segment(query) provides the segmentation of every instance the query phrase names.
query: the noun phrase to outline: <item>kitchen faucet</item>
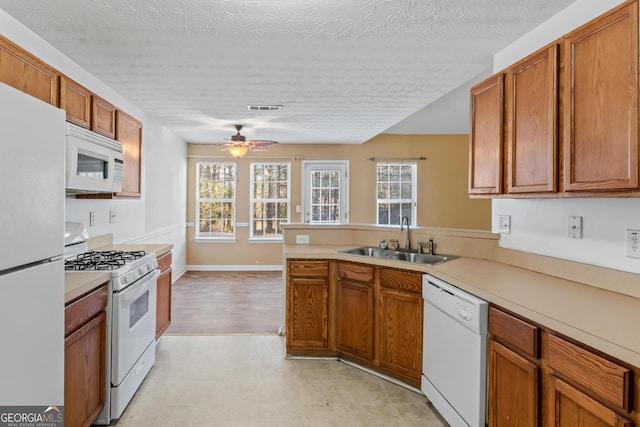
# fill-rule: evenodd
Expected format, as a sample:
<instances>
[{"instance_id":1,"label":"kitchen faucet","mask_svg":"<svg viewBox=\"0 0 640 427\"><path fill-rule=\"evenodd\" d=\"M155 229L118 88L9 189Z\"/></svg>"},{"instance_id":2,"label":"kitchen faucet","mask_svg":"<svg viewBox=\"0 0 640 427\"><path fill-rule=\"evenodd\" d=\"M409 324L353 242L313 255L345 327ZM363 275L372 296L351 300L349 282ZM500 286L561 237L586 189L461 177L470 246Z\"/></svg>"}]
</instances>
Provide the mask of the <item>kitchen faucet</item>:
<instances>
[{"instance_id":1,"label":"kitchen faucet","mask_svg":"<svg viewBox=\"0 0 640 427\"><path fill-rule=\"evenodd\" d=\"M401 222L401 226L400 231L403 231L403 227L406 221L406 240L405 247L406 249L410 249L409 221L409 219L407 216L403 216Z\"/></svg>"}]
</instances>

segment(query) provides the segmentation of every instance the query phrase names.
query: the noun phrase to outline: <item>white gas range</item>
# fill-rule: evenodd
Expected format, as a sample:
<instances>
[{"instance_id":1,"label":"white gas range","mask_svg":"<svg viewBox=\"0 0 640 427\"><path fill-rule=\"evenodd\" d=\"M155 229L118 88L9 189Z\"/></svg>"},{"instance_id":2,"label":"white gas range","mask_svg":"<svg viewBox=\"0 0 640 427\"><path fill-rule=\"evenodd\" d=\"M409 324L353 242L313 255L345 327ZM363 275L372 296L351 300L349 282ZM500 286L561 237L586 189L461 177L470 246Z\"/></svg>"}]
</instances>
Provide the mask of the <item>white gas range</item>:
<instances>
[{"instance_id":1,"label":"white gas range","mask_svg":"<svg viewBox=\"0 0 640 427\"><path fill-rule=\"evenodd\" d=\"M64 242L76 241L66 248L74 248L66 252L65 261L65 270L82 272L109 271L112 277L108 285L109 296L107 307L105 406L95 422L97 424L110 424L111 420L120 418L128 404L155 362L156 283L159 272L155 255L139 251L126 252L120 251L86 251L86 243L76 236Z\"/></svg>"}]
</instances>

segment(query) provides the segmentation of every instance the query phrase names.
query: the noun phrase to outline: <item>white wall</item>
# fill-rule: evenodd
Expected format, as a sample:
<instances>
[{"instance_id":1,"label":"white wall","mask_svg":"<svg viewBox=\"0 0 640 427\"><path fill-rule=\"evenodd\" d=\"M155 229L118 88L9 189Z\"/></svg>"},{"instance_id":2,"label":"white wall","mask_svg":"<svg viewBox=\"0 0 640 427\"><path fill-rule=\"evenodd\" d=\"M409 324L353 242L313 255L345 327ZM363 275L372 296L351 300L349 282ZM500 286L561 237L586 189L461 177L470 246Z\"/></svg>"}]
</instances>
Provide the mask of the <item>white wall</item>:
<instances>
[{"instance_id":1,"label":"white wall","mask_svg":"<svg viewBox=\"0 0 640 427\"><path fill-rule=\"evenodd\" d=\"M502 247L552 256L636 273L640 273L640 260L625 258L625 228L640 229L640 199L590 199L494 199L492 205L492 231L498 232L497 221L499 214L511 215L511 234L503 234L500 241ZM499 71L550 42L623 2L619 0L579 0L525 36L495 55L494 60L494 71ZM571 215L583 216L583 239L577 240L568 237L568 217Z\"/></svg>"},{"instance_id":2,"label":"white wall","mask_svg":"<svg viewBox=\"0 0 640 427\"><path fill-rule=\"evenodd\" d=\"M2 35L106 100L140 120L143 124L142 165L142 195L141 199L121 200L86 200L67 198L65 217L67 221L84 222L91 236L112 233L115 243L172 243L174 279L186 271L186 186L187 143L131 103L123 96L106 85L2 10L0 8L0 27ZM96 225L89 227L89 211L96 211ZM109 224L109 212L116 211L116 223Z\"/></svg>"}]
</instances>

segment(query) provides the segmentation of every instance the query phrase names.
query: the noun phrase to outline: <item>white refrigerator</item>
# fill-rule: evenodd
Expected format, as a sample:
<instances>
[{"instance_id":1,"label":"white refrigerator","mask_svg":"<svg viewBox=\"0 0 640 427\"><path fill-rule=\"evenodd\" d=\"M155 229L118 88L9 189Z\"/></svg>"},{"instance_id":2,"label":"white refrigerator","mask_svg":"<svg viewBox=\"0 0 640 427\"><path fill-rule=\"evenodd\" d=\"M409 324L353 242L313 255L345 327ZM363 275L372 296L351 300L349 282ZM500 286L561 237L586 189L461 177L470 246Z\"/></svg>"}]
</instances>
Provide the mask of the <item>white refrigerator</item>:
<instances>
[{"instance_id":1,"label":"white refrigerator","mask_svg":"<svg viewBox=\"0 0 640 427\"><path fill-rule=\"evenodd\" d=\"M64 212L65 112L4 84L0 84L0 407L13 406L62 406L64 397L64 261L62 257L64 246Z\"/></svg>"}]
</instances>

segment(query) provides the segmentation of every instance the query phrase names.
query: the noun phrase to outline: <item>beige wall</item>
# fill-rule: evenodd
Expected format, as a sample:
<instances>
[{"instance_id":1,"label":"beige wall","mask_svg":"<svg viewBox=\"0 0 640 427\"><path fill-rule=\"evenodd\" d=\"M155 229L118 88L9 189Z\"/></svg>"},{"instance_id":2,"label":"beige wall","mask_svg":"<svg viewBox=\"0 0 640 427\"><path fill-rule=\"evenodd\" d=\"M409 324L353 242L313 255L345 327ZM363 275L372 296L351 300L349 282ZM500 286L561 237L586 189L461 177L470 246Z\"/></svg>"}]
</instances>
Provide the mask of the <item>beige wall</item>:
<instances>
[{"instance_id":1,"label":"beige wall","mask_svg":"<svg viewBox=\"0 0 640 427\"><path fill-rule=\"evenodd\" d=\"M237 161L237 203L236 207L237 223L249 223L249 170L251 161L290 161L292 166L291 193L291 222L301 222L301 213L295 213L295 205L301 205L301 160L292 160L293 155L306 160L348 160L350 164L350 223L373 224L376 219L375 205L376 195L375 189L376 175L375 162L369 161L369 157L388 158L427 157L425 161L416 161L418 168L418 213L416 226L487 230L491 229L491 201L487 199L469 199L467 193L468 169L468 135L379 135L364 144L358 145L322 145L280 144L263 153L250 153ZM187 234L187 266L239 266L243 268L282 265L281 243L248 243L249 227L236 227L236 243L193 243L195 228L189 226ZM187 205L187 218L190 223L195 222L195 165L197 161L227 161L231 158L220 150L220 146L202 145L189 145ZM196 156L213 156L209 158L200 158Z\"/></svg>"}]
</instances>

